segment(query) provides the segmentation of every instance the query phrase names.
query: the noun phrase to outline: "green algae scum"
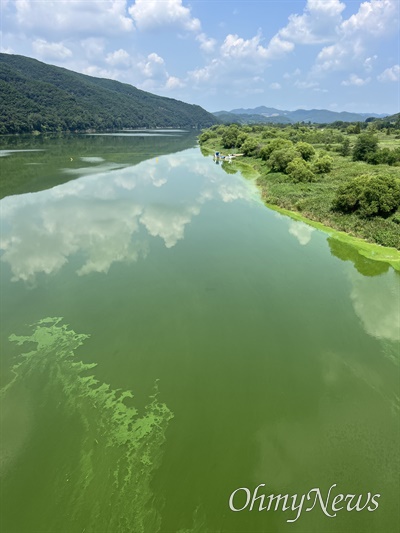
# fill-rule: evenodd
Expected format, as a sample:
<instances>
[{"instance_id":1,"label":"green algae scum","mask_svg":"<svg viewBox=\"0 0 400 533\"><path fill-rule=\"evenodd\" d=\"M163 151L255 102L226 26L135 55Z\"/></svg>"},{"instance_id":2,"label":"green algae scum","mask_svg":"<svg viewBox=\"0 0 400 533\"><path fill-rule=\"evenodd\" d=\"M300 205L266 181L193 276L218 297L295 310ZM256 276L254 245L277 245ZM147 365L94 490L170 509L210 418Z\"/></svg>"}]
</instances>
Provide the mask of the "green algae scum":
<instances>
[{"instance_id":1,"label":"green algae scum","mask_svg":"<svg viewBox=\"0 0 400 533\"><path fill-rule=\"evenodd\" d=\"M55 531L64 529L66 523L70 522L70 530L79 529L75 524L85 523L90 531L134 531L159 530L160 518L150 486L153 472L159 465L161 458L161 449L168 423L173 415L167 407L157 401L157 394L152 396L141 417L133 406L127 406L123 400L134 398L131 391L111 390L109 384L101 383L90 373L97 364L86 364L76 359L74 351L85 341L88 335L78 334L61 323L61 318L45 318L35 325L31 336L10 335L10 340L19 346L33 343L37 348L22 354L12 369L14 379L1 390L4 408L24 389L39 388L40 401L48 403L55 402L57 390L65 398L56 409L57 419L62 416L73 419L83 429L75 462L58 469L56 465L52 477L52 487L56 494L53 508L41 510L48 515L48 529ZM4 468L8 467L6 454ZM12 525L5 525L12 530Z\"/></svg>"},{"instance_id":2,"label":"green algae scum","mask_svg":"<svg viewBox=\"0 0 400 533\"><path fill-rule=\"evenodd\" d=\"M144 135L90 136L2 141L5 196L0 202L1 236L0 527L1 533L283 533L396 533L399 521L399 455L400 283L396 251L369 246L263 205L253 177L244 169L215 164L211 155L202 155L192 134L185 132L148 132ZM258 494L300 496L319 489L323 503L331 490L326 512L320 503L297 514L279 503L259 512L259 500L246 507L245 488L252 494L262 484ZM338 494L353 496L359 507L332 512L332 499ZM230 495L242 487L234 502L241 512L230 509ZM362 504L377 494L377 504L370 509Z\"/></svg>"}]
</instances>

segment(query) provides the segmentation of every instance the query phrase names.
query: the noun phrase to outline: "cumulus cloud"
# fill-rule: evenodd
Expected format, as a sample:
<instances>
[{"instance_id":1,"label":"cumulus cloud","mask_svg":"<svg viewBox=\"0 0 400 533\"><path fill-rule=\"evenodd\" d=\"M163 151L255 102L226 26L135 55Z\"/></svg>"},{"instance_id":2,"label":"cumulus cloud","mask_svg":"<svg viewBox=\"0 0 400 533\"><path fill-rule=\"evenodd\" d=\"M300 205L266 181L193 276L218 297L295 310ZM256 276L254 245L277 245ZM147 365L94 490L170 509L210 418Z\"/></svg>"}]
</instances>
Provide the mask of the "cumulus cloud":
<instances>
[{"instance_id":1,"label":"cumulus cloud","mask_svg":"<svg viewBox=\"0 0 400 533\"><path fill-rule=\"evenodd\" d=\"M72 56L72 51L68 48L61 42L48 42L43 39L37 39L32 43L32 47L35 53L42 58L47 59L56 59L60 60L68 58Z\"/></svg>"},{"instance_id":2,"label":"cumulus cloud","mask_svg":"<svg viewBox=\"0 0 400 533\"><path fill-rule=\"evenodd\" d=\"M130 57L129 53L125 50L124 49L120 49L106 55L105 61L112 66L128 66L130 63Z\"/></svg>"},{"instance_id":3,"label":"cumulus cloud","mask_svg":"<svg viewBox=\"0 0 400 533\"><path fill-rule=\"evenodd\" d=\"M185 84L182 80L178 78L173 76L169 76L166 82L166 83L165 87L168 89L172 89L181 88L185 86Z\"/></svg>"},{"instance_id":4,"label":"cumulus cloud","mask_svg":"<svg viewBox=\"0 0 400 533\"><path fill-rule=\"evenodd\" d=\"M337 28L341 21L341 14L346 5L338 0L308 0L303 15L294 14L290 15L288 24L278 32L277 36L285 40L301 44L315 44L327 42L332 40L336 34Z\"/></svg>"},{"instance_id":5,"label":"cumulus cloud","mask_svg":"<svg viewBox=\"0 0 400 533\"><path fill-rule=\"evenodd\" d=\"M393 31L397 28L398 14L398 8L396 0L372 0L364 2L360 5L359 11L343 22L341 29L345 34L366 33L378 37L382 36L389 31Z\"/></svg>"},{"instance_id":6,"label":"cumulus cloud","mask_svg":"<svg viewBox=\"0 0 400 533\"><path fill-rule=\"evenodd\" d=\"M392 67L386 69L378 76L378 80L381 82L394 82L399 81L400 77L400 65L397 64Z\"/></svg>"},{"instance_id":7,"label":"cumulus cloud","mask_svg":"<svg viewBox=\"0 0 400 533\"><path fill-rule=\"evenodd\" d=\"M347 86L357 86L359 87L364 85L370 82L371 78L368 78L370 77L364 79L360 77L353 73L354 74L351 74L347 80L343 80L340 85Z\"/></svg>"},{"instance_id":8,"label":"cumulus cloud","mask_svg":"<svg viewBox=\"0 0 400 533\"><path fill-rule=\"evenodd\" d=\"M227 78L229 81L230 88L237 87L239 92L243 93L243 89L247 94L263 92L260 87L255 87L253 83L264 82L258 74L262 73L269 65L269 61L278 59L294 48L294 44L283 40L276 36L265 46L262 43L263 39L260 31L253 37L245 39L236 34L228 34L219 49L219 54L206 65L189 72L188 79L196 86L207 86L211 80L214 87L226 85Z\"/></svg>"},{"instance_id":9,"label":"cumulus cloud","mask_svg":"<svg viewBox=\"0 0 400 533\"><path fill-rule=\"evenodd\" d=\"M182 0L166 0L161 3L156 0L137 0L128 10L133 19L138 29L143 30L150 30L164 27L179 28L184 30L198 32L202 28L199 20L191 16L190 9L182 5Z\"/></svg>"},{"instance_id":10,"label":"cumulus cloud","mask_svg":"<svg viewBox=\"0 0 400 533\"><path fill-rule=\"evenodd\" d=\"M203 51L208 53L212 53L215 49L217 42L214 38L209 38L205 33L201 33L196 36L196 40L200 42L200 47Z\"/></svg>"},{"instance_id":11,"label":"cumulus cloud","mask_svg":"<svg viewBox=\"0 0 400 533\"><path fill-rule=\"evenodd\" d=\"M92 0L88 2L73 2L69 0L47 0L43 2L32 0L17 0L8 9L14 9L19 31L33 30L37 33L44 32L53 35L69 36L81 33L95 35L113 35L123 32L131 31L133 27L132 19L126 14L126 0Z\"/></svg>"},{"instance_id":12,"label":"cumulus cloud","mask_svg":"<svg viewBox=\"0 0 400 533\"><path fill-rule=\"evenodd\" d=\"M270 89L277 90L281 89L281 86L278 82L274 82L269 85L269 87Z\"/></svg>"},{"instance_id":13,"label":"cumulus cloud","mask_svg":"<svg viewBox=\"0 0 400 533\"><path fill-rule=\"evenodd\" d=\"M371 0L361 4L358 12L353 15L348 19L342 22L338 29L338 38L336 43L332 45L324 47L318 54L314 71L317 72L324 72L345 69L351 64L355 63L359 64L360 60L369 62L367 54L373 40L379 38L389 35L398 30L398 12L396 0Z\"/></svg>"}]
</instances>

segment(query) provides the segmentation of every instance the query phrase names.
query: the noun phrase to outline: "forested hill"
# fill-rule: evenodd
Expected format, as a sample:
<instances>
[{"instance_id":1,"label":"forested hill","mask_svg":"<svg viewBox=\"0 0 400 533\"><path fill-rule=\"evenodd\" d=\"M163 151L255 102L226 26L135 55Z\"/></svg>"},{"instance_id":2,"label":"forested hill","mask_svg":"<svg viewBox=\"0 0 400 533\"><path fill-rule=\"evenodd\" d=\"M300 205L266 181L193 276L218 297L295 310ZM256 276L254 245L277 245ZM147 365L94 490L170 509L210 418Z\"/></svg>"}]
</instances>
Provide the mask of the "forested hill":
<instances>
[{"instance_id":1,"label":"forested hill","mask_svg":"<svg viewBox=\"0 0 400 533\"><path fill-rule=\"evenodd\" d=\"M34 59L21 56L0 53L0 133L26 133L34 131L56 131L97 129L95 130L147 127L172 127L199 128L208 127L217 122L216 117L199 106L185 103L174 99L162 97L140 90L130 85L107 79L92 77L40 62Z\"/></svg>"}]
</instances>

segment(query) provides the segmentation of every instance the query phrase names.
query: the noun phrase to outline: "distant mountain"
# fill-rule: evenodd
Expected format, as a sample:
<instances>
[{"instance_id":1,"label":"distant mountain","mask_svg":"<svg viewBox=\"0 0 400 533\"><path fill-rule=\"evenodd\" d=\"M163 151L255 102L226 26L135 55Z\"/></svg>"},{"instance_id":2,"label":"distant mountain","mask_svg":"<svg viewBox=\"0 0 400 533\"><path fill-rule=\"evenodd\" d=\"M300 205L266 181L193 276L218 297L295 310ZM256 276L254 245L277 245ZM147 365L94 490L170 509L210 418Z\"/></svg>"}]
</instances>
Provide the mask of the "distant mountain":
<instances>
[{"instance_id":1,"label":"distant mountain","mask_svg":"<svg viewBox=\"0 0 400 533\"><path fill-rule=\"evenodd\" d=\"M282 115L288 112L280 110L279 110L275 108L268 108L264 106L260 106L252 109L243 109L243 108L231 110L230 113L237 114L263 115L267 116Z\"/></svg>"},{"instance_id":2,"label":"distant mountain","mask_svg":"<svg viewBox=\"0 0 400 533\"><path fill-rule=\"evenodd\" d=\"M252 109L246 109L242 108L229 111L222 111L214 113L222 122L253 123L259 122L263 123L267 122L274 123L295 123L300 122L323 123L330 123L338 121L349 122L363 122L369 117L380 118L386 116L372 113L360 113L338 112L314 109L308 110L300 109L293 111L280 110L275 108L269 108L264 106L260 106ZM233 120L236 115L237 119Z\"/></svg>"},{"instance_id":3,"label":"distant mountain","mask_svg":"<svg viewBox=\"0 0 400 533\"><path fill-rule=\"evenodd\" d=\"M218 120L224 123L250 124L265 123L292 123L292 121L286 117L281 115L279 116L266 116L258 114L250 114L246 113L242 114L238 114L231 112L220 111L213 114L218 118Z\"/></svg>"},{"instance_id":4,"label":"distant mountain","mask_svg":"<svg viewBox=\"0 0 400 533\"><path fill-rule=\"evenodd\" d=\"M174 99L162 97L140 90L130 85L107 79L92 77L40 62L34 59L22 56L0 53L0 60L0 133L21 133L34 131L95 130L147 127L166 127L201 128L208 127L218 122L213 114L196 105L191 105Z\"/></svg>"}]
</instances>

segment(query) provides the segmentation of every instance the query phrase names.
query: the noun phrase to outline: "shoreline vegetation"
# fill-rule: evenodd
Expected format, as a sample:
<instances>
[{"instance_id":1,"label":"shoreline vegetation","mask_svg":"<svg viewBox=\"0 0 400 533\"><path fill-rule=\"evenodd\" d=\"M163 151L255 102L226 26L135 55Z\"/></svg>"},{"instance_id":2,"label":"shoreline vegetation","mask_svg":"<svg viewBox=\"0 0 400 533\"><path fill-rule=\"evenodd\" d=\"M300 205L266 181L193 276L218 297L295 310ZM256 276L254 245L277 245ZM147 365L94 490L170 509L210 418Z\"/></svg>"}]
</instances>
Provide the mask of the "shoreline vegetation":
<instances>
[{"instance_id":1,"label":"shoreline vegetation","mask_svg":"<svg viewBox=\"0 0 400 533\"><path fill-rule=\"evenodd\" d=\"M358 253L366 258L389 263L395 270L400 271L400 120L389 124L378 120L365 123L324 125L297 124L293 125L216 125L203 131L198 140L203 156L211 155L218 151L222 154L239 152L244 155L239 158L213 160L229 173L241 172L245 178L255 180L266 206L296 220L300 220L357 249Z\"/></svg>"}]
</instances>

